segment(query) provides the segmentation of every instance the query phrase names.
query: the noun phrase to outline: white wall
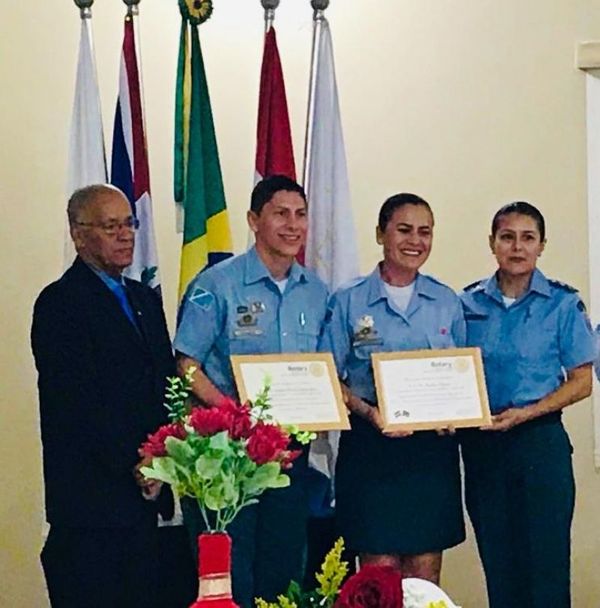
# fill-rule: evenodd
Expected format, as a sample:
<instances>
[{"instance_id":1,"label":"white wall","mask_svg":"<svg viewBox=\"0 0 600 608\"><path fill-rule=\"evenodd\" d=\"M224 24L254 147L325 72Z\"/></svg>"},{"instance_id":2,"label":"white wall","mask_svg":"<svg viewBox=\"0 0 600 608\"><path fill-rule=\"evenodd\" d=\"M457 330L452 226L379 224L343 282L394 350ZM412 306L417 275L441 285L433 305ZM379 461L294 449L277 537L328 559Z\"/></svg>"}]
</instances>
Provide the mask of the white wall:
<instances>
[{"instance_id":1,"label":"white wall","mask_svg":"<svg viewBox=\"0 0 600 608\"><path fill-rule=\"evenodd\" d=\"M581 40L600 38L600 2L596 0L518 0L463 2L420 0L333 0L328 13L333 32L353 200L363 271L371 268L380 255L373 238L376 213L383 198L397 191L415 191L430 201L436 213L435 248L426 269L457 288L489 272L493 267L486 243L489 220L498 206L516 197L533 201L546 213L550 240L541 264L545 272L580 287L587 294L587 255L584 78L574 67L574 45ZM47 606L38 558L42 520L42 488L35 376L28 341L32 302L41 288L61 273L66 150L79 30L78 11L71 2L4 2L0 24L0 198L4 220L0 226L1 255L4 288L0 291L2 378L0 464L0 605L18 608ZM253 171L254 138L263 24L259 0L216 0L214 15L201 31L235 243L238 251L245 245L245 214ZM141 32L150 161L161 270L168 318L174 319L179 246L171 197L173 97L179 22L175 0L142 0ZM600 581L596 575L600 549L598 502L600 482L592 467L591 413L588 401L573 408L566 417L576 450L578 501L574 532L574 606L594 606L600 604ZM287 86L299 172L301 168L311 30L309 0L283 0L276 23ZM124 5L114 0L96 2L93 18L107 139L110 146ZM471 541L447 554L444 583L457 601L467 608L485 606L481 574Z\"/></svg>"}]
</instances>

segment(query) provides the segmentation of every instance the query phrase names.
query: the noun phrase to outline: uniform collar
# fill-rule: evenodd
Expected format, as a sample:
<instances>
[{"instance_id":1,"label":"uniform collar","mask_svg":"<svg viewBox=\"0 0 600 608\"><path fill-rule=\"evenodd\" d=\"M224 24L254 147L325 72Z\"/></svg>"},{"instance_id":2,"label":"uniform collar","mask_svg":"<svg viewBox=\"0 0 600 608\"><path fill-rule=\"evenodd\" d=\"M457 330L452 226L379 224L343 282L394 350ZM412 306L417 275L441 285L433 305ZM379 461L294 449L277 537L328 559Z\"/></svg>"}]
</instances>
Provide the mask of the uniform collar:
<instances>
[{"instance_id":1,"label":"uniform collar","mask_svg":"<svg viewBox=\"0 0 600 608\"><path fill-rule=\"evenodd\" d=\"M265 279L268 279L274 282L273 278L258 254L254 245L246 254L245 263L244 278L245 284L251 284L259 282ZM287 278L293 282L306 282L307 278L305 268L294 261L291 267Z\"/></svg>"},{"instance_id":2,"label":"uniform collar","mask_svg":"<svg viewBox=\"0 0 600 608\"><path fill-rule=\"evenodd\" d=\"M388 299L388 294L385 288L384 282L380 273L380 266L378 264L367 280L369 284L369 292L368 303L370 306L381 299ZM415 281L415 288L414 293L431 300L436 299L436 293L430 280L418 272Z\"/></svg>"},{"instance_id":3,"label":"uniform collar","mask_svg":"<svg viewBox=\"0 0 600 608\"><path fill-rule=\"evenodd\" d=\"M525 293L519 298L519 300L523 299L531 293L534 292L546 297L550 297L551 293L550 285L547 279L541 271L536 268L532 275L529 286ZM503 303L503 295L499 287L497 276L497 272L485 282L483 290L486 295L500 303Z\"/></svg>"}]
</instances>

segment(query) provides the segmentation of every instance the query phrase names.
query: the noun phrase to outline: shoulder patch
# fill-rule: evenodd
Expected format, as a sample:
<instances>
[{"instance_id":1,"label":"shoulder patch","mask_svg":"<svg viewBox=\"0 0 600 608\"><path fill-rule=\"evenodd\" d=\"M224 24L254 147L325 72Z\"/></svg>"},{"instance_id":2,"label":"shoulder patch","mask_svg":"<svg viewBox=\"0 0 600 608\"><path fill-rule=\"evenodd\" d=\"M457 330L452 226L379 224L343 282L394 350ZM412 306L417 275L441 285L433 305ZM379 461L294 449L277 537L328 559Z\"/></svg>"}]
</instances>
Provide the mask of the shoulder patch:
<instances>
[{"instance_id":1,"label":"shoulder patch","mask_svg":"<svg viewBox=\"0 0 600 608\"><path fill-rule=\"evenodd\" d=\"M572 293L576 293L580 290L570 285L560 281L556 280L549 279L548 281L551 286Z\"/></svg>"},{"instance_id":2,"label":"shoulder patch","mask_svg":"<svg viewBox=\"0 0 600 608\"><path fill-rule=\"evenodd\" d=\"M586 307L583 301L580 299L577 304L577 306L578 310L584 313L586 313Z\"/></svg>"},{"instance_id":3,"label":"shoulder patch","mask_svg":"<svg viewBox=\"0 0 600 608\"><path fill-rule=\"evenodd\" d=\"M213 294L200 287L196 287L192 292L187 300L201 307L202 309L207 310L211 307L215 299Z\"/></svg>"}]
</instances>

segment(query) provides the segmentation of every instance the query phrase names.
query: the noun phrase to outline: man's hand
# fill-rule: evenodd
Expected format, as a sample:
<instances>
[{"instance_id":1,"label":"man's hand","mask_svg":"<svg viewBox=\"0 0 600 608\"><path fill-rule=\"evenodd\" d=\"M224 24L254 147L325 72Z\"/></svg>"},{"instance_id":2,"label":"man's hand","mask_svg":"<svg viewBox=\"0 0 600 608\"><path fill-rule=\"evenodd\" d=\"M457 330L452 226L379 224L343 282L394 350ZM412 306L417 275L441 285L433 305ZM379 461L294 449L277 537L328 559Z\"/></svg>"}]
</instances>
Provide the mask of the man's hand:
<instances>
[{"instance_id":1,"label":"man's hand","mask_svg":"<svg viewBox=\"0 0 600 608\"><path fill-rule=\"evenodd\" d=\"M435 429L438 436L454 436L456 433L456 428L451 424L447 425L449 426L437 428Z\"/></svg>"},{"instance_id":2,"label":"man's hand","mask_svg":"<svg viewBox=\"0 0 600 608\"><path fill-rule=\"evenodd\" d=\"M142 459L133 469L133 474L137 484L140 486L144 498L148 500L155 500L160 493L162 485L162 481L145 478L141 472L141 468L150 465L153 457L145 455Z\"/></svg>"},{"instance_id":3,"label":"man's hand","mask_svg":"<svg viewBox=\"0 0 600 608\"><path fill-rule=\"evenodd\" d=\"M481 427L481 430L488 431L497 431L504 432L529 420L532 418L530 408L523 407L525 408L510 408L492 417L492 423L493 424Z\"/></svg>"}]
</instances>

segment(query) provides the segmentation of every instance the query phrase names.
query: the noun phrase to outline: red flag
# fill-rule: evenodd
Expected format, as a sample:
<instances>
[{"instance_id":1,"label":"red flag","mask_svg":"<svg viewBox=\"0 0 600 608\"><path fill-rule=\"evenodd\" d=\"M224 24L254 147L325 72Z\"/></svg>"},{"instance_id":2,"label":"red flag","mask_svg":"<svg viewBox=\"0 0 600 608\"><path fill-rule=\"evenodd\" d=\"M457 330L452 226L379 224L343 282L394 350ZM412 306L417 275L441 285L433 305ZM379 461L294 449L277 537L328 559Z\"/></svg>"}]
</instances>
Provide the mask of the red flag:
<instances>
[{"instance_id":1,"label":"red flag","mask_svg":"<svg viewBox=\"0 0 600 608\"><path fill-rule=\"evenodd\" d=\"M274 28L272 26L265 35L264 51L261 72L257 132L257 141L255 171L256 169L255 182L272 175L284 175L296 180L296 175L288 111L284 81Z\"/></svg>"}]
</instances>

